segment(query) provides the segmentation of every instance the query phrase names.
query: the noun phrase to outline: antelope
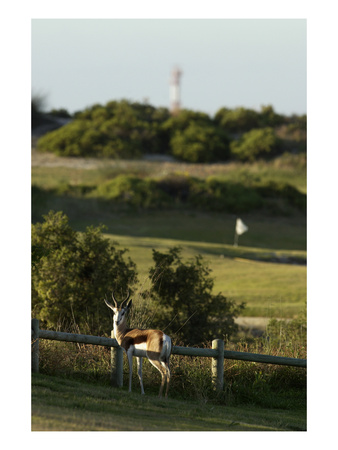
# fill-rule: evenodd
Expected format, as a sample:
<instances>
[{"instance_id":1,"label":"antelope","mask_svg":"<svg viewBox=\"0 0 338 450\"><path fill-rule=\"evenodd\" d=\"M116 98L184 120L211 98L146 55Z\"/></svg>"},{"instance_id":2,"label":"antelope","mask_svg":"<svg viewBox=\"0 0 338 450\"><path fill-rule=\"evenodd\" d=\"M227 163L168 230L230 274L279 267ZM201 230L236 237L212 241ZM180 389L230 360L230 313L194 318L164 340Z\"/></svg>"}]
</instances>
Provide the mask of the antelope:
<instances>
[{"instance_id":1,"label":"antelope","mask_svg":"<svg viewBox=\"0 0 338 450\"><path fill-rule=\"evenodd\" d=\"M110 304L105 298L104 300L106 304L114 313L114 334L118 343L123 349L127 355L129 367L129 392L131 392L132 376L132 361L134 349L139 349L146 350L147 357L150 362L161 374L162 379L158 397L161 397L166 380L167 382L165 397L167 397L168 393L170 378L169 358L171 354L172 346L171 338L163 332L159 330L148 329L133 329L127 328L127 315L132 305L132 300L129 300L130 295L129 291L126 298L119 306L114 296L114 292L112 292L112 297L114 305ZM137 365L138 373L141 389L141 394L144 394L143 380L142 375L142 357L137 357Z\"/></svg>"}]
</instances>

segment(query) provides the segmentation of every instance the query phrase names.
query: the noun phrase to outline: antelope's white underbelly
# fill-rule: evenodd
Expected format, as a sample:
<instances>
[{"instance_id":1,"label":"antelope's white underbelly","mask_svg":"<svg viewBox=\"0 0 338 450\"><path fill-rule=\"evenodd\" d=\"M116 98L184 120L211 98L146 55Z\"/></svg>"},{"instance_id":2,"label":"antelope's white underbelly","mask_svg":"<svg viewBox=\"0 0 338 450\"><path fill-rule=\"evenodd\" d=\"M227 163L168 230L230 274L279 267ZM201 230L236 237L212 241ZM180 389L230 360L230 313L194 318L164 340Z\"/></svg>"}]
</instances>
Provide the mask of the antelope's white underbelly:
<instances>
[{"instance_id":1,"label":"antelope's white underbelly","mask_svg":"<svg viewBox=\"0 0 338 450\"><path fill-rule=\"evenodd\" d=\"M146 342L141 342L143 343L135 344L134 343L134 348L140 350L145 350L147 349L146 344Z\"/></svg>"}]
</instances>

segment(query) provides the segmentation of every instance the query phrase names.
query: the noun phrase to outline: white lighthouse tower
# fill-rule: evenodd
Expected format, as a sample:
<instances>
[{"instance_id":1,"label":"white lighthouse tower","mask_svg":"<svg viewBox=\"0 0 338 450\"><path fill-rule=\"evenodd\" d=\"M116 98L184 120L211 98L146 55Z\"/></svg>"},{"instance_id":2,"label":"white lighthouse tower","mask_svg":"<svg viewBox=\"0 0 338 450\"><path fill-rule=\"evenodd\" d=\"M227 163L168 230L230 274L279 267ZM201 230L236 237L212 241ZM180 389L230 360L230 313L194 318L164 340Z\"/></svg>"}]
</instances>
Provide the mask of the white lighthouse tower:
<instances>
[{"instance_id":1,"label":"white lighthouse tower","mask_svg":"<svg viewBox=\"0 0 338 450\"><path fill-rule=\"evenodd\" d=\"M179 112L180 108L180 78L182 74L181 70L177 67L174 67L171 73L170 84L170 110L172 115L175 115Z\"/></svg>"}]
</instances>

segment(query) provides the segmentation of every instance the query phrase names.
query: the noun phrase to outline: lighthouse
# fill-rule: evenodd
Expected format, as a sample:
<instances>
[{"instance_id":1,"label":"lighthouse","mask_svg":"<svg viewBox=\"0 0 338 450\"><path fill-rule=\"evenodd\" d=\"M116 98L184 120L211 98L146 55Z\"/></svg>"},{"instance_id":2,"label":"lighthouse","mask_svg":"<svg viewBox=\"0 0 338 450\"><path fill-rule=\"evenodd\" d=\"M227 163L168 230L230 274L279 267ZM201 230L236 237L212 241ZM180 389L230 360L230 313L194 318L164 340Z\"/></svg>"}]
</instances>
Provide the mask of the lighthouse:
<instances>
[{"instance_id":1,"label":"lighthouse","mask_svg":"<svg viewBox=\"0 0 338 450\"><path fill-rule=\"evenodd\" d=\"M170 84L170 111L172 115L176 115L179 112L180 108L180 78L182 74L181 70L177 67L174 67L171 73Z\"/></svg>"}]
</instances>

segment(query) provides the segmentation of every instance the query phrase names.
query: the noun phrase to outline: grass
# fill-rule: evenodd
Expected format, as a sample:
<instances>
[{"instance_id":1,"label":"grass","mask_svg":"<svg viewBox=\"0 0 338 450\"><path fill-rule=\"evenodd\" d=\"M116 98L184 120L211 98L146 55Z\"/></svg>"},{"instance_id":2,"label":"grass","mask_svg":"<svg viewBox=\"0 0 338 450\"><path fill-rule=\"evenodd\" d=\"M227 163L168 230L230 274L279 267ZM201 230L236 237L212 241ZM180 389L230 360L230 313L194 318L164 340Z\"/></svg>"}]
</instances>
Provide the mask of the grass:
<instances>
[{"instance_id":1,"label":"grass","mask_svg":"<svg viewBox=\"0 0 338 450\"><path fill-rule=\"evenodd\" d=\"M131 174L143 177L162 177L174 173L179 173L201 178L205 178L209 176L219 176L229 180L236 180L241 179L245 181L258 178L262 180L272 179L276 181L286 182L295 187L305 194L306 190L306 166L305 155L287 155L279 157L270 162L241 163L195 164L168 162L121 160L107 160L84 158L61 158L51 154L40 154L33 151L32 184L49 188L54 188L63 183L68 183L72 185L86 185L95 186L120 174Z\"/></svg>"},{"instance_id":2,"label":"grass","mask_svg":"<svg viewBox=\"0 0 338 450\"><path fill-rule=\"evenodd\" d=\"M44 154L40 156L53 166L32 166L32 183L42 189L33 198L33 221L40 221L49 210L62 211L69 217L71 226L80 232L90 225L106 224L106 236L129 250L129 256L137 264L141 290L146 282L149 268L152 264L152 249L165 250L172 246L183 246L182 254L187 259L201 253L211 269L215 282L213 290L239 302L245 301L247 305L244 314L250 316L291 318L300 315L306 303L306 265L290 264L306 261L306 217L298 212L288 216L274 217L258 213L246 214L241 217L250 230L239 238L239 247L233 247L234 229L236 216L230 214L187 211L183 209L151 211L137 209L133 211L91 198L64 195L69 186L96 186L119 174L132 174L143 177L165 176L177 172L201 178L214 175L231 180L270 179L287 182L302 192L306 192L305 162L296 156L282 157L268 163L242 164L182 164L139 161L98 161L62 158ZM217 397L210 384L210 360L206 358L184 358L173 354L170 398L166 401L157 399L159 376L146 360L143 368L146 396L139 395L138 379L134 373L133 394L109 386L109 351L100 347L93 349L89 346L80 347L70 344L42 340L40 344L40 373L32 376L32 430L121 431L217 431L237 431L306 430L306 373L302 369L225 360L225 390ZM304 345L277 332L277 343L257 341L250 344L237 342L232 350L306 358L306 349ZM60 195L46 195L43 189L56 189ZM133 419L130 423L130 409L133 409Z\"/></svg>"},{"instance_id":3,"label":"grass","mask_svg":"<svg viewBox=\"0 0 338 450\"><path fill-rule=\"evenodd\" d=\"M253 406L230 407L191 401L182 401L170 398L163 400L151 395L142 396L137 393L129 393L124 390L87 382L37 374L32 375L32 431L39 431L216 431L296 431L306 430L306 415L303 409L292 410L266 409ZM133 413L131 418L130 412L131 408Z\"/></svg>"},{"instance_id":4,"label":"grass","mask_svg":"<svg viewBox=\"0 0 338 450\"><path fill-rule=\"evenodd\" d=\"M232 246L172 239L147 238L106 234L109 238L120 243L121 247L129 249L128 255L137 265L142 288L147 277L149 269L153 264L152 255L152 249L155 248L160 251L164 251L173 246L181 246L183 258L191 258L198 254L202 255L212 271L212 276L214 280L214 293L222 292L225 296L234 299L239 303L245 301L247 305L243 315L249 316L276 317L291 318L296 316L304 307L306 300L306 265L281 264L265 262L263 258L268 258L270 253L260 249L247 247L240 247L236 249ZM282 253L288 257L304 256L304 252L291 252ZM261 258L263 261L258 261L253 258Z\"/></svg>"},{"instance_id":5,"label":"grass","mask_svg":"<svg viewBox=\"0 0 338 450\"><path fill-rule=\"evenodd\" d=\"M181 173L202 178L215 175L230 179L272 179L276 181L286 181L306 193L305 162L298 156L280 157L272 162L248 164L187 164L138 161L96 161L71 158L60 158L45 154L40 156L62 166L32 166L32 183L42 189L57 189L60 195L48 195L43 191L33 196L33 220L38 221L51 210L62 211L69 217L71 226L77 230L84 231L87 226L105 224L107 236L129 250L129 256L137 265L141 284L145 282L152 263L152 248L163 250L176 245L183 247L183 255L188 258L201 253L211 269L215 281L214 290L238 302L246 302L245 316L293 318L305 308L306 296L306 218L303 214L294 212L291 216L275 217L256 213L244 214L240 217L249 227L249 231L239 238L239 247L233 246L236 215L179 209L149 211L140 209L130 210L93 198L62 195L63 186L96 186L119 174L134 174L140 176L165 176L171 173ZM302 265L290 264L299 261Z\"/></svg>"},{"instance_id":6,"label":"grass","mask_svg":"<svg viewBox=\"0 0 338 450\"><path fill-rule=\"evenodd\" d=\"M215 405L238 406L253 405L263 408L291 410L305 409L306 401L306 370L300 368L226 359L224 361L224 391L215 392L211 376L211 359L207 357L191 357L172 355L170 360L171 376L170 398L185 401L197 400L203 404L210 403ZM108 385L109 381L111 353L108 348L92 345L80 345L41 339L39 346L39 361L40 372L47 375L60 376L70 379ZM225 342L226 349L236 351L306 359L306 324L302 321L294 325L277 322L269 327L269 339L262 337L250 342ZM147 395L158 395L160 378L159 374L146 358L143 367L143 381ZM134 359L133 372L133 392L139 392L140 388ZM125 384L128 379L128 361L125 357L123 369ZM138 323L142 322L142 310L137 310ZM198 346L211 349L211 342ZM174 340L175 345L181 344Z\"/></svg>"}]
</instances>

